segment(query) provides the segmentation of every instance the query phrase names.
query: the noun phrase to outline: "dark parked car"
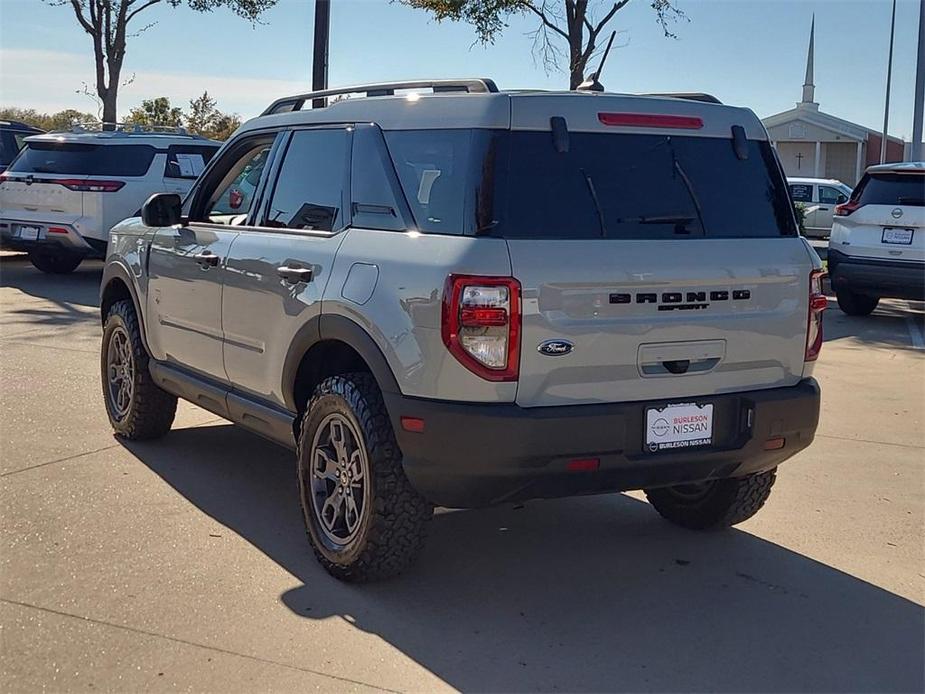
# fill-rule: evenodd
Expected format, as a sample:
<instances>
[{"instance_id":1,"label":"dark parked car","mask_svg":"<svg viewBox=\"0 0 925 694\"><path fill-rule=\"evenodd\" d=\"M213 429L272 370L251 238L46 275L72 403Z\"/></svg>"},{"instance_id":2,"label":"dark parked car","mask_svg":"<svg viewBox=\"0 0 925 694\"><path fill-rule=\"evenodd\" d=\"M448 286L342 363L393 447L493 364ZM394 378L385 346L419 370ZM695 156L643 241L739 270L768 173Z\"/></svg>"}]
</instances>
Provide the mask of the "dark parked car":
<instances>
[{"instance_id":1,"label":"dark parked car","mask_svg":"<svg viewBox=\"0 0 925 694\"><path fill-rule=\"evenodd\" d=\"M28 136L42 133L44 131L21 122L0 120L0 174L4 171L24 145L24 139Z\"/></svg>"}]
</instances>

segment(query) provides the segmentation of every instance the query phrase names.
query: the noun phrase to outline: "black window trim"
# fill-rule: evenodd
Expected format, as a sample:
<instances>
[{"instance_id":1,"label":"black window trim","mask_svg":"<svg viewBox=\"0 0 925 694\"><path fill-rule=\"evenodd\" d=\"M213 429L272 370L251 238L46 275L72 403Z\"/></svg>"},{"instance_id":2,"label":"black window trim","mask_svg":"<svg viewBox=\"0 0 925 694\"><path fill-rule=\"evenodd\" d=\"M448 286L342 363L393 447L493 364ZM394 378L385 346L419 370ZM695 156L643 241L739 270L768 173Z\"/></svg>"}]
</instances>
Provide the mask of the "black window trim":
<instances>
[{"instance_id":1,"label":"black window trim","mask_svg":"<svg viewBox=\"0 0 925 694\"><path fill-rule=\"evenodd\" d=\"M401 226L401 230L389 229L381 229L369 226L360 226L356 228L401 233L419 230L419 226L399 180L397 171L382 130L376 123L364 123L355 125L356 130L370 131L375 133L376 148L383 166L389 188L398 207L395 211ZM354 204L352 190L353 160L353 138L351 137L348 177L350 178L349 201L351 228L353 227L352 218Z\"/></svg>"}]
</instances>

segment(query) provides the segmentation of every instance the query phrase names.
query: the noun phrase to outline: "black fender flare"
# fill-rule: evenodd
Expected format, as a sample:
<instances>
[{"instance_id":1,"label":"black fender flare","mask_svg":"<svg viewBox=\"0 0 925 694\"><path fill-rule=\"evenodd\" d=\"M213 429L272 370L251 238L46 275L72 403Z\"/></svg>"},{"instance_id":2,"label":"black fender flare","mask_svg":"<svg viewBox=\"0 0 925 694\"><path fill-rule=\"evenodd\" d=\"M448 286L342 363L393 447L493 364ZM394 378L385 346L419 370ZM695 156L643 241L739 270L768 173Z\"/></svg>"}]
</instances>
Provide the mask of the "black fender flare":
<instances>
[{"instance_id":1,"label":"black fender flare","mask_svg":"<svg viewBox=\"0 0 925 694\"><path fill-rule=\"evenodd\" d=\"M386 393L401 394L400 389L391 368L379 347L365 329L349 318L334 314L323 314L312 318L298 330L289 347L283 367L282 377L283 393L287 409L294 413L298 410L295 401L295 379L303 357L318 342L335 340L347 344L361 356L369 367L381 390Z\"/></svg>"},{"instance_id":2,"label":"black fender flare","mask_svg":"<svg viewBox=\"0 0 925 694\"><path fill-rule=\"evenodd\" d=\"M120 279L128 289L136 311L142 343L149 355L151 353L147 343L145 322L137 290L134 281L130 272L122 263L110 261L105 264L100 285L100 305L101 323L105 323L106 316L102 312L103 300L108 288L114 279Z\"/></svg>"}]
</instances>

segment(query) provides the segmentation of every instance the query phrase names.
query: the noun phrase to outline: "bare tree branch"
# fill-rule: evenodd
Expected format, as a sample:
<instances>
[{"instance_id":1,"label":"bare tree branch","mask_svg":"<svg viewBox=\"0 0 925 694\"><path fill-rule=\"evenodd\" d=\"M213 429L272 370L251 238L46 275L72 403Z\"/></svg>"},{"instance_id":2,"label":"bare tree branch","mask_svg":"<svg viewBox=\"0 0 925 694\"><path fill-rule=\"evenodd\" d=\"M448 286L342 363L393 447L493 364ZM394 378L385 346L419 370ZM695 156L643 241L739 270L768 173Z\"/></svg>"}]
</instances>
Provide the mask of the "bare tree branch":
<instances>
[{"instance_id":1,"label":"bare tree branch","mask_svg":"<svg viewBox=\"0 0 925 694\"><path fill-rule=\"evenodd\" d=\"M137 14L149 7L153 5L158 4L162 0L148 0L146 3L138 7L128 14L126 19L126 23L130 22ZM131 2L127 5L131 6Z\"/></svg>"},{"instance_id":2,"label":"bare tree branch","mask_svg":"<svg viewBox=\"0 0 925 694\"><path fill-rule=\"evenodd\" d=\"M522 5L525 9L532 12L539 17L542 22L547 28L552 30L559 34L568 40L568 34L550 20L548 18L545 12L545 2L542 9L536 7L531 0L523 0Z\"/></svg>"}]
</instances>

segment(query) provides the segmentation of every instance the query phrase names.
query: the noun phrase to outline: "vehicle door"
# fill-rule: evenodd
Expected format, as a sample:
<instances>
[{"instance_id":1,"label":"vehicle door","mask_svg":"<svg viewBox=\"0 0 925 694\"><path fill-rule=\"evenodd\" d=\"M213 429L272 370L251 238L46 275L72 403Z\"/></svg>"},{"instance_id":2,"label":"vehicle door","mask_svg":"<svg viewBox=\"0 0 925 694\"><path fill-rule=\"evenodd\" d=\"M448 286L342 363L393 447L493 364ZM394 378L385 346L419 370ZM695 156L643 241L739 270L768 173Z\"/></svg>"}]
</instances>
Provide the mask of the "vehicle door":
<instances>
[{"instance_id":1,"label":"vehicle door","mask_svg":"<svg viewBox=\"0 0 925 694\"><path fill-rule=\"evenodd\" d=\"M818 203L815 214L814 226L827 234L831 231L833 220L835 206L847 201L847 197L842 191L835 187L824 185L818 185Z\"/></svg>"},{"instance_id":2,"label":"vehicle door","mask_svg":"<svg viewBox=\"0 0 925 694\"><path fill-rule=\"evenodd\" d=\"M287 352L296 333L320 314L322 296L331 271L335 254L349 222L348 189L348 166L352 129L340 126L326 126L293 130L285 135L259 202L258 217L254 225L240 227L227 260L222 308L225 368L235 390L249 397L280 407L287 406L281 384L281 375Z\"/></svg>"},{"instance_id":3,"label":"vehicle door","mask_svg":"<svg viewBox=\"0 0 925 694\"><path fill-rule=\"evenodd\" d=\"M148 264L147 333L150 350L156 359L170 362L218 381L228 381L223 364L222 283L228 273L226 263L229 250L238 232L238 226L245 223L252 208L240 205L230 210L226 205L229 194L242 178L263 170L273 146L277 134L269 133L242 138L229 148L208 170L187 202L188 212L181 225L158 229L150 247Z\"/></svg>"}]
</instances>

